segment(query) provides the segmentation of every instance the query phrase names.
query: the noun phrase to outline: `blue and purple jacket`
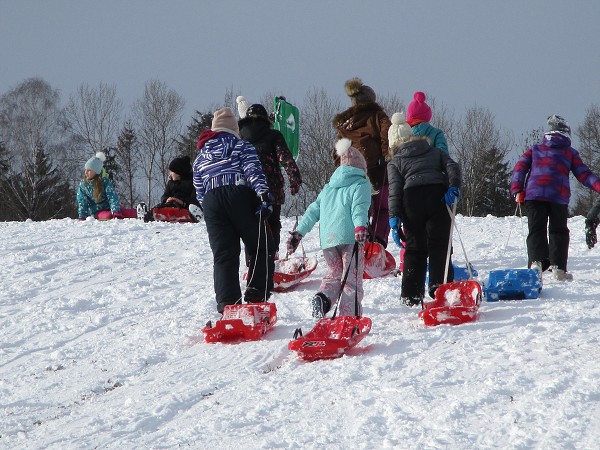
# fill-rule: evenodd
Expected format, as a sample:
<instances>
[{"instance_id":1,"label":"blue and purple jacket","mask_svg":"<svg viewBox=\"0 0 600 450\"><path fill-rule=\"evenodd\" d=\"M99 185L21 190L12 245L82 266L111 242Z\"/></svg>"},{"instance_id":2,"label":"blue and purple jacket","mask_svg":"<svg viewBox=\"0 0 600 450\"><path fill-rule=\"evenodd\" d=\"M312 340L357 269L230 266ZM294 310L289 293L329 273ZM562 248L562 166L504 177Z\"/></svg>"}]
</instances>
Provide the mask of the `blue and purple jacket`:
<instances>
[{"instance_id":1,"label":"blue and purple jacket","mask_svg":"<svg viewBox=\"0 0 600 450\"><path fill-rule=\"evenodd\" d=\"M259 159L255 149L251 144L230 133L221 131L217 132L207 130L202 133L198 144L200 151L193 164L193 182L196 192L196 197L202 207L205 193L215 188L230 185L245 185L251 187L258 195L270 191Z\"/></svg>"},{"instance_id":2,"label":"blue and purple jacket","mask_svg":"<svg viewBox=\"0 0 600 450\"><path fill-rule=\"evenodd\" d=\"M571 195L569 179L569 172L571 172L581 184L600 193L600 180L583 162L578 152L571 147L571 142L569 138L558 133L546 133L541 144L534 145L525 152L518 160L513 170L510 188L513 195L525 190L525 200L531 200L544 201L561 204L568 204Z\"/></svg>"}]
</instances>

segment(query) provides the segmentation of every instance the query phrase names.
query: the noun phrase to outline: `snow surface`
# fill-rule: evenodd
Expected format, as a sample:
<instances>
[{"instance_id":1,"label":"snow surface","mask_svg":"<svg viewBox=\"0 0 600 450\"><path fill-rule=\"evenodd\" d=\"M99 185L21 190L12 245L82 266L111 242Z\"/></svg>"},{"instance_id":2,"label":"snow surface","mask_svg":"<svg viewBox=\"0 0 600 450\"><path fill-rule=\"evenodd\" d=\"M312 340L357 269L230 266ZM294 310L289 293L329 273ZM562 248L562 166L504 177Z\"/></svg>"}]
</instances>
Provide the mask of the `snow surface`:
<instances>
[{"instance_id":1,"label":"snow surface","mask_svg":"<svg viewBox=\"0 0 600 450\"><path fill-rule=\"evenodd\" d=\"M303 240L307 255L319 258L319 265L310 277L291 292L273 294L279 312L276 327L261 341L229 345L204 343L200 330L207 320L217 318L212 286L212 258L204 224L143 223L134 219L110 222L65 220L0 224L0 448L54 449L77 448L230 448L343 449L408 448L431 449L598 449L600 444L600 366L597 361L600 344L600 249L587 250L584 240L584 218L578 217L569 220L571 231L569 268L576 280L560 283L544 273L544 288L538 300L483 302L477 322L455 326L424 327L417 311L399 303L399 277L365 280L364 314L373 320L372 332L354 349L341 359L306 363L286 348L297 326L307 332L314 324L309 301L325 271L316 229ZM459 216L456 223L468 256L483 282L490 270L526 267L523 225L518 218L470 218ZM465 260L455 231L455 262L464 267ZM284 220L283 234L292 229L293 220Z\"/></svg>"}]
</instances>

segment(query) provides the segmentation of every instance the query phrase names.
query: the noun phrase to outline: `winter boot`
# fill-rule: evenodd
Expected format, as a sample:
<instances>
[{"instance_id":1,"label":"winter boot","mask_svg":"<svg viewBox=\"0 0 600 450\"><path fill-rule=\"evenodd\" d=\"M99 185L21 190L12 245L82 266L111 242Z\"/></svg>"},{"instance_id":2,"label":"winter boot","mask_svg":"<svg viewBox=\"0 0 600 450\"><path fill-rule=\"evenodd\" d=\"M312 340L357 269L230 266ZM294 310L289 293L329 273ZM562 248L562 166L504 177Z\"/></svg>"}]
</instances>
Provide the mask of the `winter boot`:
<instances>
[{"instance_id":1,"label":"winter boot","mask_svg":"<svg viewBox=\"0 0 600 450\"><path fill-rule=\"evenodd\" d=\"M423 301L422 297L403 297L402 296L401 301L404 305L411 307L421 305Z\"/></svg>"},{"instance_id":2,"label":"winter boot","mask_svg":"<svg viewBox=\"0 0 600 450\"><path fill-rule=\"evenodd\" d=\"M141 220L144 220L146 215L148 212L146 204L143 202L142 202L138 204L136 208L137 214L137 218Z\"/></svg>"},{"instance_id":3,"label":"winter boot","mask_svg":"<svg viewBox=\"0 0 600 450\"><path fill-rule=\"evenodd\" d=\"M551 266L551 270L553 275L553 278L558 281L572 281L574 276L570 273L569 273L562 269L560 269L556 266Z\"/></svg>"},{"instance_id":4,"label":"winter boot","mask_svg":"<svg viewBox=\"0 0 600 450\"><path fill-rule=\"evenodd\" d=\"M261 303L266 302L269 298L271 294L264 295L264 293L257 289L253 287L247 287L244 293L244 301L247 303Z\"/></svg>"},{"instance_id":5,"label":"winter boot","mask_svg":"<svg viewBox=\"0 0 600 450\"><path fill-rule=\"evenodd\" d=\"M203 212L202 208L194 204L190 204L188 208L188 210L193 219L195 219L196 222L200 222L203 218Z\"/></svg>"},{"instance_id":6,"label":"winter boot","mask_svg":"<svg viewBox=\"0 0 600 450\"><path fill-rule=\"evenodd\" d=\"M532 261L530 268L535 270L537 273L540 283L542 282L542 278L543 266L542 262L538 261L534 261L533 263Z\"/></svg>"},{"instance_id":7,"label":"winter boot","mask_svg":"<svg viewBox=\"0 0 600 450\"><path fill-rule=\"evenodd\" d=\"M319 319L324 318L327 313L331 307L331 302L323 292L319 292L311 299L312 307L312 317Z\"/></svg>"}]
</instances>

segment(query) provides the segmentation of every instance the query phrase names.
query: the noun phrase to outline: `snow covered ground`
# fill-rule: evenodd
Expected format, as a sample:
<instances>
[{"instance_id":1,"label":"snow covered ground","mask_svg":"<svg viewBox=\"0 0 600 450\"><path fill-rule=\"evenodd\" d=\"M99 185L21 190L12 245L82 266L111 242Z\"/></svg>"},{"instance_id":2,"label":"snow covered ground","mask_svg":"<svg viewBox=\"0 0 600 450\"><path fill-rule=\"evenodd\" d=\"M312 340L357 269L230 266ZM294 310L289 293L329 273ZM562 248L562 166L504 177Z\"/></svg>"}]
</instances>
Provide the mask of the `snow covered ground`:
<instances>
[{"instance_id":1,"label":"snow covered ground","mask_svg":"<svg viewBox=\"0 0 600 450\"><path fill-rule=\"evenodd\" d=\"M0 448L54 449L77 448L215 448L358 449L401 448L438 449L597 449L600 444L600 248L586 249L582 216L570 219L571 237L569 268L576 280L558 283L545 274L544 288L538 300L483 302L479 321L458 326L424 327L415 310L399 304L399 278L390 277L365 281L364 313L374 321L371 333L349 355L334 361L302 362L286 348L295 328L311 329L309 300L325 270L315 230L303 241L308 254L319 258L319 266L310 278L291 292L272 295L279 311L276 327L261 341L230 345L204 343L200 330L206 321L217 317L212 288L212 259L204 224L144 223L134 220L104 222L67 220L0 224ZM490 270L526 267L526 252L519 218L469 218L458 216L457 225L468 256L484 282ZM455 232L455 261L464 267L465 259ZM293 219L284 222L284 234L293 227Z\"/></svg>"}]
</instances>

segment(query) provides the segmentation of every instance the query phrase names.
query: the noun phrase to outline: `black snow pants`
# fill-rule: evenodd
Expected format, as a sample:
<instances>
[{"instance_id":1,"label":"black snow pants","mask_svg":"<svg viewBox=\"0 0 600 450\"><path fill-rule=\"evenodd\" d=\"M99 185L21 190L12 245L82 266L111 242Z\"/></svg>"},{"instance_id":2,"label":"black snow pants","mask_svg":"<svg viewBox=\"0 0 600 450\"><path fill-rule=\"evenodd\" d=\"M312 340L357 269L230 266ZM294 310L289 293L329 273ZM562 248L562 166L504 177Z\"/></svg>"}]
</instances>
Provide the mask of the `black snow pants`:
<instances>
[{"instance_id":1,"label":"black snow pants","mask_svg":"<svg viewBox=\"0 0 600 450\"><path fill-rule=\"evenodd\" d=\"M528 226L529 232L527 238L528 266L535 261L541 262L544 271L551 265L556 265L560 269L567 271L567 265L569 241L570 232L567 225L568 213L568 205L559 204L551 202L531 200L525 202L526 211L528 219Z\"/></svg>"},{"instance_id":2,"label":"black snow pants","mask_svg":"<svg viewBox=\"0 0 600 450\"><path fill-rule=\"evenodd\" d=\"M429 257L429 294L432 298L438 286L444 282L444 272L448 248L451 220L443 198L447 188L443 185L426 185L405 189L403 193L402 210L403 227L406 238L401 290L401 298L423 299L424 295L427 266L427 260ZM453 281L454 272L450 261L447 282Z\"/></svg>"},{"instance_id":3,"label":"black snow pants","mask_svg":"<svg viewBox=\"0 0 600 450\"><path fill-rule=\"evenodd\" d=\"M214 268L213 277L218 312L222 312L225 305L234 304L242 300L239 278L240 254L241 250L240 239L242 240L250 260L248 287L256 289L261 296L269 296L273 287L274 257L275 252L272 236L264 221L260 222L255 213L260 203L256 194L250 187L230 185L213 189L206 193L203 203L204 218L213 255Z\"/></svg>"}]
</instances>

